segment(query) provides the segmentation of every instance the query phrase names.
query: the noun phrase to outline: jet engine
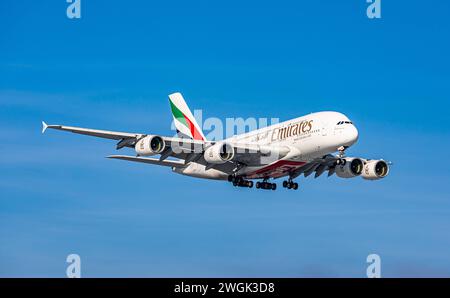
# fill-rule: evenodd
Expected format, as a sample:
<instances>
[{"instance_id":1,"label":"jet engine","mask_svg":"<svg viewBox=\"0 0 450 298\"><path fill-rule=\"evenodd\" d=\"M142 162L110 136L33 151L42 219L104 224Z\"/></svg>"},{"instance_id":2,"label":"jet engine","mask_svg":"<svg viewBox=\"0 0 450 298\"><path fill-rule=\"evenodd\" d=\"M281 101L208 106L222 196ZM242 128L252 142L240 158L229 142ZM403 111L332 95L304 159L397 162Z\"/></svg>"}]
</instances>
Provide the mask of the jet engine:
<instances>
[{"instance_id":1,"label":"jet engine","mask_svg":"<svg viewBox=\"0 0 450 298\"><path fill-rule=\"evenodd\" d=\"M357 158L344 158L344 163L342 163L338 165L336 165L335 170L338 177L345 178L351 178L356 177L362 174L364 165L364 163L361 159Z\"/></svg>"},{"instance_id":2,"label":"jet engine","mask_svg":"<svg viewBox=\"0 0 450 298\"><path fill-rule=\"evenodd\" d=\"M217 164L222 164L233 159L235 154L234 149L232 146L226 143L218 143L206 149L204 153L204 158L208 163Z\"/></svg>"},{"instance_id":3,"label":"jet engine","mask_svg":"<svg viewBox=\"0 0 450 298\"><path fill-rule=\"evenodd\" d=\"M146 136L138 141L135 146L135 150L138 155L141 156L149 156L159 154L163 152L166 146L164 140L159 136Z\"/></svg>"},{"instance_id":4,"label":"jet engine","mask_svg":"<svg viewBox=\"0 0 450 298\"><path fill-rule=\"evenodd\" d=\"M363 178L369 180L376 180L381 179L387 176L389 172L389 167L387 163L383 160L369 160L365 162L365 163L362 175Z\"/></svg>"}]
</instances>

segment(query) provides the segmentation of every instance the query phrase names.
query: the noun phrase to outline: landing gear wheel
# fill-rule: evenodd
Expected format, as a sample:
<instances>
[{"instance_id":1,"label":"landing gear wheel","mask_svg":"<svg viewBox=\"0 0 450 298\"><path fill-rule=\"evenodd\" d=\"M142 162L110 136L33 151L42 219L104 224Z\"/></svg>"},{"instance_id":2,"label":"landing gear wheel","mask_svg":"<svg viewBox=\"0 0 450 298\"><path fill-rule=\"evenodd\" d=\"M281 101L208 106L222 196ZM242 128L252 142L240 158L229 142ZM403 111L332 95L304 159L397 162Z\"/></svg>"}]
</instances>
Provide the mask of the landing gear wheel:
<instances>
[{"instance_id":1,"label":"landing gear wheel","mask_svg":"<svg viewBox=\"0 0 450 298\"><path fill-rule=\"evenodd\" d=\"M344 166L346 164L346 160L342 158L340 158L336 161L336 165Z\"/></svg>"},{"instance_id":2,"label":"landing gear wheel","mask_svg":"<svg viewBox=\"0 0 450 298\"><path fill-rule=\"evenodd\" d=\"M267 182L267 179L265 179L261 182L256 182L256 188L259 189L272 190L276 190L277 186L277 184L275 183L271 183Z\"/></svg>"},{"instance_id":3,"label":"landing gear wheel","mask_svg":"<svg viewBox=\"0 0 450 298\"><path fill-rule=\"evenodd\" d=\"M235 187L245 187L252 188L253 186L253 181L247 180L243 177L237 177L234 175L229 175L227 178L227 180L231 182Z\"/></svg>"},{"instance_id":4,"label":"landing gear wheel","mask_svg":"<svg viewBox=\"0 0 450 298\"><path fill-rule=\"evenodd\" d=\"M284 188L290 189L294 189L294 190L298 189L298 183L295 183L291 177L288 178L290 179L283 181L283 184L282 184Z\"/></svg>"}]
</instances>

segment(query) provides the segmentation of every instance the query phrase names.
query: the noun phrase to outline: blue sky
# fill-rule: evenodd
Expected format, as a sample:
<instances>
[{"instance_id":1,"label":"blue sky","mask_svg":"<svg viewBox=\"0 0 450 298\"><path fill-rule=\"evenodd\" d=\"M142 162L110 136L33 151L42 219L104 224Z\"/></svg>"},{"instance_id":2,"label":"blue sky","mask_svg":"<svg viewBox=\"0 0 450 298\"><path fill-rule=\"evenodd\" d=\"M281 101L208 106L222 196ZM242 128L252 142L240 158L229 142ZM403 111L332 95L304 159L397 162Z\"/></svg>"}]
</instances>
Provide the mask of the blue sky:
<instances>
[{"instance_id":1,"label":"blue sky","mask_svg":"<svg viewBox=\"0 0 450 298\"><path fill-rule=\"evenodd\" d=\"M381 255L383 276L450 276L450 199L448 184L450 176L448 111L450 107L449 6L448 1L382 1L382 20L368 20L365 1L231 1L212 3L208 1L82 1L82 19L73 21L66 18L66 1L14 1L0 2L0 120L2 136L0 149L0 276L65 277L67 254L78 253L82 261L82 276L122 277L285 276L291 277L314 276L365 277L367 254L374 253ZM145 132L172 135L167 94L182 91L192 109L203 109L203 117L279 117L282 121L321 109L342 111L355 122L360 132L360 140L347 154L371 158L384 158L395 162L389 178L376 182L338 178L298 179L300 190L271 192L234 188L226 182L206 181L173 174L166 168L109 160L103 157L116 152L114 142L52 131L41 136L40 121L114 130Z\"/></svg>"}]
</instances>

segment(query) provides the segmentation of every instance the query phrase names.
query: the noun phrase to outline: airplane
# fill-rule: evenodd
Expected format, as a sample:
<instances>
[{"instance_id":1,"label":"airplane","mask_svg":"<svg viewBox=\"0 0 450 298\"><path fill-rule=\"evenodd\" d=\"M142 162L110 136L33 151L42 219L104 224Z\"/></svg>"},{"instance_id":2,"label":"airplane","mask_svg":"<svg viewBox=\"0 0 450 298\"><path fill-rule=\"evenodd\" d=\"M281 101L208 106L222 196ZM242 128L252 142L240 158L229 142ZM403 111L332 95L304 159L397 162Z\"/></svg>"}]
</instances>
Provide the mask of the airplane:
<instances>
[{"instance_id":1,"label":"airplane","mask_svg":"<svg viewBox=\"0 0 450 298\"><path fill-rule=\"evenodd\" d=\"M345 150L356 143L358 139L358 131L353 122L342 113L331 111L318 112L217 141L208 141L181 94L177 92L169 95L169 103L178 136L170 137L144 133L129 133L59 125L48 125L42 120L42 134L48 129L58 130L119 141L115 144L117 150L127 147L135 149L136 156L122 155L111 155L107 158L171 167L173 172L193 177L228 181L237 187L253 188L253 180L258 180L255 184L257 189L276 190L277 184L269 180L286 177L282 184L284 188L296 190L300 186L293 180L302 175L306 177L314 174L315 179L327 171L328 178L334 174L341 178L352 178L360 176L367 180L380 180L388 175L391 163L381 159L368 159L346 156Z\"/></svg>"}]
</instances>

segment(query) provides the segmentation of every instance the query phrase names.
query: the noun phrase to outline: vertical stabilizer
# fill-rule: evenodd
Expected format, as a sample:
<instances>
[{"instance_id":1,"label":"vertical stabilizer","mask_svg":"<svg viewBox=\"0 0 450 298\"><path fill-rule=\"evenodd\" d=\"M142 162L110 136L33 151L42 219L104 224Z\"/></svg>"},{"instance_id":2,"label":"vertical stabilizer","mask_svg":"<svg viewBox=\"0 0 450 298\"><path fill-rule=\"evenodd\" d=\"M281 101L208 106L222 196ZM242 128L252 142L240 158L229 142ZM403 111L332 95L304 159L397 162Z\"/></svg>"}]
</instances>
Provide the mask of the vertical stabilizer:
<instances>
[{"instance_id":1,"label":"vertical stabilizer","mask_svg":"<svg viewBox=\"0 0 450 298\"><path fill-rule=\"evenodd\" d=\"M169 101L174 121L175 126L178 132L195 140L206 140L201 128L198 124L186 103L181 94L177 92L169 95Z\"/></svg>"}]
</instances>

